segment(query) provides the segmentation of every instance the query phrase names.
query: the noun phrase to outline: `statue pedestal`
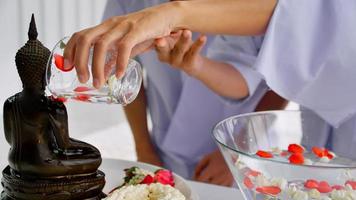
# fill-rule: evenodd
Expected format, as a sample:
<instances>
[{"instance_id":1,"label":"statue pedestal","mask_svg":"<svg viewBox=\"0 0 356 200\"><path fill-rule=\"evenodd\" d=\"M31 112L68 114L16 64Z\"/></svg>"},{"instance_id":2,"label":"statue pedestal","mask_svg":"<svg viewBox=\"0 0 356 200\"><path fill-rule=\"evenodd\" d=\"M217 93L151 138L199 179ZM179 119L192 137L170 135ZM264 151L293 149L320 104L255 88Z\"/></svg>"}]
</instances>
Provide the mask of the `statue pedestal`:
<instances>
[{"instance_id":1,"label":"statue pedestal","mask_svg":"<svg viewBox=\"0 0 356 200\"><path fill-rule=\"evenodd\" d=\"M105 177L104 173L98 170L96 173L90 174L82 174L70 176L56 177L44 178L42 179L38 177L22 177L18 174L17 174L7 166L3 171L3 177L1 183L4 190L1 196L1 200L43 200L41 199L50 200L99 200L106 196L101 192L105 184Z\"/></svg>"}]
</instances>

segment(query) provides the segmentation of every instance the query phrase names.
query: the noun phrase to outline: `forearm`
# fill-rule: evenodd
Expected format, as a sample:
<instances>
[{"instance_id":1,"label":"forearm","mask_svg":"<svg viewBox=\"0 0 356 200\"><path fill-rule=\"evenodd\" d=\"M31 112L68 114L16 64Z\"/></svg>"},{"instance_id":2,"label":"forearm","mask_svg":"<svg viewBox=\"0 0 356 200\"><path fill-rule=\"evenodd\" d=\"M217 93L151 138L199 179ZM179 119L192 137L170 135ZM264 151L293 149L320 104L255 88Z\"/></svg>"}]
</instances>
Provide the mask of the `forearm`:
<instances>
[{"instance_id":1,"label":"forearm","mask_svg":"<svg viewBox=\"0 0 356 200\"><path fill-rule=\"evenodd\" d=\"M277 110L284 110L288 103L288 101L271 90L272 91L268 91L260 101L255 110L256 111L260 111Z\"/></svg>"},{"instance_id":2,"label":"forearm","mask_svg":"<svg viewBox=\"0 0 356 200\"><path fill-rule=\"evenodd\" d=\"M144 151L153 151L154 149L150 139L147 123L146 98L145 94L145 90L143 86L142 85L139 93L136 99L130 104L124 107L125 114L132 131L134 139L136 146L136 150L138 153Z\"/></svg>"},{"instance_id":3,"label":"forearm","mask_svg":"<svg viewBox=\"0 0 356 200\"><path fill-rule=\"evenodd\" d=\"M244 78L239 71L229 64L221 62L215 61L205 57L200 57L202 58L200 70L193 76L204 83L206 86L216 93L222 96L229 98L236 99L240 99L245 97L249 95L248 88L247 84Z\"/></svg>"},{"instance_id":4,"label":"forearm","mask_svg":"<svg viewBox=\"0 0 356 200\"><path fill-rule=\"evenodd\" d=\"M277 3L277 0L209 0L205 0L203 1L183 1L171 2L169 6L174 12L177 17L173 17L172 28L175 29L188 29L194 31L208 33L223 34L246 35L258 35L264 33Z\"/></svg>"}]
</instances>

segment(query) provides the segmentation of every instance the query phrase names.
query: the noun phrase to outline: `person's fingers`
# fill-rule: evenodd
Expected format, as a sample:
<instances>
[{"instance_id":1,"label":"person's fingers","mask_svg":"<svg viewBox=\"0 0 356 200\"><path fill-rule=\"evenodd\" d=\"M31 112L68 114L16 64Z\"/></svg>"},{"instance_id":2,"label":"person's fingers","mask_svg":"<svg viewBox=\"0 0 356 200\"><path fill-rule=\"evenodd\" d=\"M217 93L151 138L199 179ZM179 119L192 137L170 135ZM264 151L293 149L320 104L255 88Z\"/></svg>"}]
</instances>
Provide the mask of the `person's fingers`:
<instances>
[{"instance_id":1,"label":"person's fingers","mask_svg":"<svg viewBox=\"0 0 356 200\"><path fill-rule=\"evenodd\" d=\"M168 36L167 36L163 38L167 38L170 45L170 48L173 49L176 43L180 38L183 32L183 30L179 30L177 31L172 33Z\"/></svg>"},{"instance_id":2,"label":"person's fingers","mask_svg":"<svg viewBox=\"0 0 356 200\"><path fill-rule=\"evenodd\" d=\"M125 72L127 66L129 61L132 50L136 44L138 44L142 41L140 41L138 36L135 31L134 31L126 34L120 41L117 45L117 49L119 53L117 57L116 75L117 78L121 78Z\"/></svg>"},{"instance_id":3,"label":"person's fingers","mask_svg":"<svg viewBox=\"0 0 356 200\"><path fill-rule=\"evenodd\" d=\"M168 44L169 49L172 50L176 44L178 40L179 40L181 36L183 31L181 30L178 31L173 34L171 34L168 36L162 37L162 39L165 39Z\"/></svg>"},{"instance_id":4,"label":"person's fingers","mask_svg":"<svg viewBox=\"0 0 356 200\"><path fill-rule=\"evenodd\" d=\"M63 57L64 55L64 68L67 69L71 69L74 64L74 62L76 42L77 41L79 32L73 34L67 43L65 47Z\"/></svg>"},{"instance_id":5,"label":"person's fingers","mask_svg":"<svg viewBox=\"0 0 356 200\"><path fill-rule=\"evenodd\" d=\"M213 177L212 175L206 167L199 175L195 180L202 182L209 183L212 181Z\"/></svg>"},{"instance_id":6,"label":"person's fingers","mask_svg":"<svg viewBox=\"0 0 356 200\"><path fill-rule=\"evenodd\" d=\"M78 32L74 34L68 42L65 49L64 54L66 65L69 63L73 65L74 64L77 71L78 78L81 83L86 82L89 77L88 64L88 60L90 48L93 43L94 43L95 39L110 28L110 23L104 23L95 27ZM72 66L66 66L67 68Z\"/></svg>"},{"instance_id":7,"label":"person's fingers","mask_svg":"<svg viewBox=\"0 0 356 200\"><path fill-rule=\"evenodd\" d=\"M92 43L91 41L94 39L94 35L90 33L86 33L86 29L85 31L80 32L77 41L75 51L75 55L73 63L76 69L79 81L83 83L87 82L89 78L88 61L90 48Z\"/></svg>"},{"instance_id":8,"label":"person's fingers","mask_svg":"<svg viewBox=\"0 0 356 200\"><path fill-rule=\"evenodd\" d=\"M158 38L160 39L156 39L155 43L155 47L159 60L163 62L167 62L169 59L170 51L168 42L166 38Z\"/></svg>"},{"instance_id":9,"label":"person's fingers","mask_svg":"<svg viewBox=\"0 0 356 200\"><path fill-rule=\"evenodd\" d=\"M189 51L186 55L187 56L183 59L189 60L195 57L199 54L200 54L201 51L206 43L207 39L207 37L203 35L201 36L194 42Z\"/></svg>"},{"instance_id":10,"label":"person's fingers","mask_svg":"<svg viewBox=\"0 0 356 200\"><path fill-rule=\"evenodd\" d=\"M105 66L105 64L107 52L112 44L117 40L121 38L124 34L122 30L118 28L114 28L109 31L100 37L95 43L94 48L92 65L93 83L94 87L99 88L104 84L105 80L108 71L109 70L107 69L112 67L108 65ZM117 56L116 52L113 52L112 56Z\"/></svg>"},{"instance_id":11,"label":"person's fingers","mask_svg":"<svg viewBox=\"0 0 356 200\"><path fill-rule=\"evenodd\" d=\"M130 56L131 58L143 53L144 53L150 50L155 48L154 39L150 39L150 40L145 41L134 46L134 48L133 48Z\"/></svg>"},{"instance_id":12,"label":"person's fingers","mask_svg":"<svg viewBox=\"0 0 356 200\"><path fill-rule=\"evenodd\" d=\"M207 167L210 161L210 160L209 156L207 156L203 158L197 165L195 169L194 175L194 179L197 179L205 168Z\"/></svg>"},{"instance_id":13,"label":"person's fingers","mask_svg":"<svg viewBox=\"0 0 356 200\"><path fill-rule=\"evenodd\" d=\"M189 49L191 45L191 39L192 35L191 31L187 30L184 30L180 38L174 47L171 51L170 62L173 66L177 66L177 68L182 61L184 57L184 56Z\"/></svg>"}]
</instances>

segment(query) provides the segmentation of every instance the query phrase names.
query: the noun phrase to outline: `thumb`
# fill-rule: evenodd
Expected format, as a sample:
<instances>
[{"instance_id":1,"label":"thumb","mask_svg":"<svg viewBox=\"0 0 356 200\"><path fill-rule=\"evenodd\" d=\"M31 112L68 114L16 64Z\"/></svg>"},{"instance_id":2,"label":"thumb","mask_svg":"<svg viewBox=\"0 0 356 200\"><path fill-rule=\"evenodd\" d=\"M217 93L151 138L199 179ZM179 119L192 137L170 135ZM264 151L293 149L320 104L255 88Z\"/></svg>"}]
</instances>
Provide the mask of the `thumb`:
<instances>
[{"instance_id":1,"label":"thumb","mask_svg":"<svg viewBox=\"0 0 356 200\"><path fill-rule=\"evenodd\" d=\"M148 40L136 45L136 47L135 45L133 49L132 49L130 57L132 58L136 56L145 52L154 48L154 40L150 39L152 40Z\"/></svg>"},{"instance_id":2,"label":"thumb","mask_svg":"<svg viewBox=\"0 0 356 200\"><path fill-rule=\"evenodd\" d=\"M205 35L201 35L193 44L190 49L188 53L188 55L187 59L189 59L193 58L199 54L200 54L201 51L205 44L206 44L207 38Z\"/></svg>"},{"instance_id":3,"label":"thumb","mask_svg":"<svg viewBox=\"0 0 356 200\"><path fill-rule=\"evenodd\" d=\"M155 47L157 54L158 58L162 61L166 61L169 60L170 53L170 49L166 38L160 38L155 40Z\"/></svg>"}]
</instances>

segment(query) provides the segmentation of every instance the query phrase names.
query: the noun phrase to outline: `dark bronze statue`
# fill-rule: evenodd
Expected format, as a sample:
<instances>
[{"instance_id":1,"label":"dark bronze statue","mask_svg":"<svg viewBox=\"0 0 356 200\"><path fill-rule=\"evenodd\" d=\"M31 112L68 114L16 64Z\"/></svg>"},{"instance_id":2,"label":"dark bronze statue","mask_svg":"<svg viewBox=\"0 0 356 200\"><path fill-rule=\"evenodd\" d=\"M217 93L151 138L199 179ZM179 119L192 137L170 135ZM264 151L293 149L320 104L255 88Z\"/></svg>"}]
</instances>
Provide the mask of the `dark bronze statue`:
<instances>
[{"instance_id":1,"label":"dark bronze statue","mask_svg":"<svg viewBox=\"0 0 356 200\"><path fill-rule=\"evenodd\" d=\"M55 99L45 95L45 78L46 66L50 56L50 51L37 40L37 32L34 17L32 17L28 34L29 38L28 42L16 53L16 64L23 86L23 91L7 99L4 105L4 129L6 140L11 146L9 154L9 166L4 169L3 173L2 184L4 191L1 196L1 200L38 200L42 199L65 200L100 199L102 196L102 190L105 184L104 175L98 168L101 163L101 156L99 151L92 145L70 138L68 131L67 113L66 108L63 103Z\"/></svg>"}]
</instances>

